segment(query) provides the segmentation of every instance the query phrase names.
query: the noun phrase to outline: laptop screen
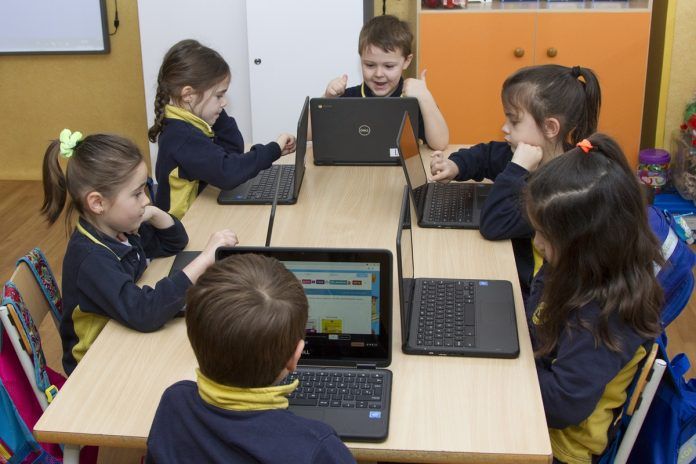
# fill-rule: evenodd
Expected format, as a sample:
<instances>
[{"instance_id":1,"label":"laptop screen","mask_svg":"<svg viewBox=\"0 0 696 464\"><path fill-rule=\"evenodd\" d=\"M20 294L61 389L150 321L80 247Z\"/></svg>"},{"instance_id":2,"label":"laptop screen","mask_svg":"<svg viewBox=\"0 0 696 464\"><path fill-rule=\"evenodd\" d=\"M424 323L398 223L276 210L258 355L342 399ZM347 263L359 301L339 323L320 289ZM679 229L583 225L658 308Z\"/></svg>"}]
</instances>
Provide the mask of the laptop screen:
<instances>
[{"instance_id":1,"label":"laptop screen","mask_svg":"<svg viewBox=\"0 0 696 464\"><path fill-rule=\"evenodd\" d=\"M298 122L296 139L295 168L294 197L298 198L305 168L305 157L307 145L308 131L309 103L309 97L306 97L304 101L300 116Z\"/></svg>"},{"instance_id":2,"label":"laptop screen","mask_svg":"<svg viewBox=\"0 0 696 464\"><path fill-rule=\"evenodd\" d=\"M277 258L296 276L303 286L309 303L308 320L306 330L306 344L300 364L354 365L358 363L369 363L381 367L390 364L392 289L392 254L387 250L345 249L232 247L217 249L216 259L222 259L242 253L256 253Z\"/></svg>"},{"instance_id":3,"label":"laptop screen","mask_svg":"<svg viewBox=\"0 0 696 464\"><path fill-rule=\"evenodd\" d=\"M427 178L425 170L422 163L417 139L414 133L409 115L405 112L403 118L401 128L399 134L398 145L400 153L403 159L402 162L405 168L408 181L412 190L416 190L421 187L427 184Z\"/></svg>"}]
</instances>

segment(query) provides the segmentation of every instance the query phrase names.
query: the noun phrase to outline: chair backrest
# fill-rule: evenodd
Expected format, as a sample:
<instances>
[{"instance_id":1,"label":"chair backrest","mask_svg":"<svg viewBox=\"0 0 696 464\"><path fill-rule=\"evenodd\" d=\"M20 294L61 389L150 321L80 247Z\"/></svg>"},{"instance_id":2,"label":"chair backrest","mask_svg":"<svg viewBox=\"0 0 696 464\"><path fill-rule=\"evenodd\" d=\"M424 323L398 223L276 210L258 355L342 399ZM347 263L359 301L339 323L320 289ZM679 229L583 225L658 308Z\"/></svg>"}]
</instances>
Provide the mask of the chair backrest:
<instances>
[{"instance_id":1,"label":"chair backrest","mask_svg":"<svg viewBox=\"0 0 696 464\"><path fill-rule=\"evenodd\" d=\"M657 358L658 344L654 342L644 361L643 366L638 372L632 385L633 389L623 408L620 416L616 422L618 424L614 441L610 444L598 463L623 464L627 462L634 444L661 379L666 366L665 360Z\"/></svg>"},{"instance_id":2,"label":"chair backrest","mask_svg":"<svg viewBox=\"0 0 696 464\"><path fill-rule=\"evenodd\" d=\"M62 317L62 300L57 282L51 270L47 260L39 248L35 248L18 260L14 273L10 279L20 292L31 313L33 319L36 325L40 326L47 313L51 314L57 328Z\"/></svg>"}]
</instances>

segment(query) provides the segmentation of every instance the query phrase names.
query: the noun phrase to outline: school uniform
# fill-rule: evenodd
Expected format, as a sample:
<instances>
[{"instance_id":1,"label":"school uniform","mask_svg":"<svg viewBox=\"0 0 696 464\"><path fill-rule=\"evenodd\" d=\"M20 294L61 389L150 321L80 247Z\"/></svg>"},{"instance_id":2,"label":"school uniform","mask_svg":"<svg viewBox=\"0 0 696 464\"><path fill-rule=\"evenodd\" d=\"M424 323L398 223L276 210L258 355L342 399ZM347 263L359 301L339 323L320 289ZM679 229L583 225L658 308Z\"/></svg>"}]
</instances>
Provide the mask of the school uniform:
<instances>
[{"instance_id":1,"label":"school uniform","mask_svg":"<svg viewBox=\"0 0 696 464\"><path fill-rule=\"evenodd\" d=\"M182 250L188 242L188 237L182 224L176 219L170 228L158 229L146 223L141 225L137 235L126 234L128 244L104 235L81 217L69 241L64 259L62 279L63 313L60 330L63 347L63 364L66 374L71 373L109 320L114 319L126 326L142 332L154 331L176 315L183 307L185 291L192 283L181 270L170 278L161 279L154 288L148 286L138 287L136 282L147 268L147 259L172 255Z\"/></svg>"},{"instance_id":2,"label":"school uniform","mask_svg":"<svg viewBox=\"0 0 696 464\"><path fill-rule=\"evenodd\" d=\"M534 250L533 244L534 230L526 219L521 202L521 194L529 174L527 170L511 161L513 153L507 142L491 142L480 144L454 152L448 157L459 167L459 173L455 179L460 181L472 179L479 182L485 178L495 181L482 209L480 219L480 232L483 237L489 240L511 239L519 278L523 294L526 298L534 274L542 265L542 258Z\"/></svg>"},{"instance_id":3,"label":"school uniform","mask_svg":"<svg viewBox=\"0 0 696 464\"><path fill-rule=\"evenodd\" d=\"M621 342L620 352L613 352L603 344L596 345L594 335L586 328L579 325L580 320L589 327L597 327L600 317L601 308L594 300L573 312L575 327L568 327L562 332L555 348L549 355L535 358L541 393L554 457L561 462L576 464L592 462L592 456L601 455L608 443L608 431L614 419L614 411L622 406L627 398L626 390L637 372L639 364L647 352L643 345L648 341L623 322L615 312L609 319L609 332ZM546 308L539 304L543 290L547 263L535 276L525 310L533 348L537 349L536 329L540 316Z\"/></svg>"},{"instance_id":4,"label":"school uniform","mask_svg":"<svg viewBox=\"0 0 696 464\"><path fill-rule=\"evenodd\" d=\"M352 87L347 88L341 97L359 97L370 98L377 97L367 85L363 82L362 84ZM401 78L395 90L385 98L398 98L402 97L404 80L405 79ZM425 130L423 117L421 112L419 110L418 129L419 138L425 141Z\"/></svg>"},{"instance_id":5,"label":"school uniform","mask_svg":"<svg viewBox=\"0 0 696 464\"><path fill-rule=\"evenodd\" d=\"M178 218L182 217L201 191L209 184L224 190L232 189L257 175L262 170L269 168L281 155L281 147L275 142L254 145L248 153L244 153L244 142L235 120L223 110L212 127L201 119L189 112L167 104L165 111L165 117L162 130L158 138L158 154L155 171L158 186L155 202L156 206Z\"/></svg>"},{"instance_id":6,"label":"school uniform","mask_svg":"<svg viewBox=\"0 0 696 464\"><path fill-rule=\"evenodd\" d=\"M179 381L165 390L158 407L148 438L147 463L187 463L196 462L217 463L242 462L310 464L330 464L355 463L355 459L330 426L322 422L300 417L287 410L287 395L295 389L298 383L264 388L236 388L215 383L198 371L198 383L190 381Z\"/></svg>"}]
</instances>

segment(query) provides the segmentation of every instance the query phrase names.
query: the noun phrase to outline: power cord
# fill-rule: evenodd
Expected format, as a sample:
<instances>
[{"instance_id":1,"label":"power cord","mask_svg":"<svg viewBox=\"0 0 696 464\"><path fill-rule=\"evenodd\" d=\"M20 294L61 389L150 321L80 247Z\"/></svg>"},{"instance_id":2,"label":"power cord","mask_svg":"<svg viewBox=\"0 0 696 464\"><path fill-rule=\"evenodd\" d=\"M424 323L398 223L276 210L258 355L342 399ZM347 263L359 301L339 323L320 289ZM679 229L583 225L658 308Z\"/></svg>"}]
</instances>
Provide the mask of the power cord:
<instances>
[{"instance_id":1,"label":"power cord","mask_svg":"<svg viewBox=\"0 0 696 464\"><path fill-rule=\"evenodd\" d=\"M118 5L117 0L114 0L115 8L115 14L113 23L114 27L114 29L113 33L109 33L109 37L115 35L117 31L120 24L119 18L118 15Z\"/></svg>"}]
</instances>

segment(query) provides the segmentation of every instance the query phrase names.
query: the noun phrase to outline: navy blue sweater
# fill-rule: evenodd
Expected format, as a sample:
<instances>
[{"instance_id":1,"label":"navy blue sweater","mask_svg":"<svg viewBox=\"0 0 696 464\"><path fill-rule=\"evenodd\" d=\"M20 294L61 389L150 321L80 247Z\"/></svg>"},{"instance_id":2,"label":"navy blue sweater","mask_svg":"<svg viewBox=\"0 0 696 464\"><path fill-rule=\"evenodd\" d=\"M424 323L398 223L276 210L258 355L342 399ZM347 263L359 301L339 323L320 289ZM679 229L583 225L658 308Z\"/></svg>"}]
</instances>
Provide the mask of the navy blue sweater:
<instances>
[{"instance_id":1,"label":"navy blue sweater","mask_svg":"<svg viewBox=\"0 0 696 464\"><path fill-rule=\"evenodd\" d=\"M507 142L490 142L480 144L452 153L449 158L459 167L459 173L456 179L461 181L472 179L478 181L489 179L495 181L481 213L480 232L485 239L492 240L511 239L521 286L526 296L533 276L534 264L532 241L534 231L524 214L521 196L529 172L511 161L513 154Z\"/></svg>"},{"instance_id":2,"label":"navy blue sweater","mask_svg":"<svg viewBox=\"0 0 696 464\"><path fill-rule=\"evenodd\" d=\"M79 223L90 236L76 229L73 233L68 244L63 264L62 291L64 310L60 326L63 349L63 363L66 373L70 374L108 320L114 319L128 327L145 332L157 330L183 308L185 291L192 283L181 270L172 277L160 279L154 289L144 285L141 289L136 283L147 267L147 259L172 255L182 250L188 242L188 237L182 224L174 217L174 225L166 229L157 229L148 224L140 225L139 235L127 235L130 246L102 234L89 223L80 218Z\"/></svg>"},{"instance_id":3,"label":"navy blue sweater","mask_svg":"<svg viewBox=\"0 0 696 464\"><path fill-rule=\"evenodd\" d=\"M203 401L198 392L197 383L190 381L179 381L165 390L157 410L148 439L147 463L221 463L240 462L240 457L247 458L244 462L310 464L331 464L356 463L354 458L330 426L325 423L300 417L284 409L275 409L259 411L235 411L218 408Z\"/></svg>"},{"instance_id":4,"label":"navy blue sweater","mask_svg":"<svg viewBox=\"0 0 696 464\"><path fill-rule=\"evenodd\" d=\"M560 429L579 424L591 414L605 391L605 387L634 356L640 346L648 341L623 322L615 311L609 319L609 332L621 342L621 352L613 352L602 343L596 344L593 334L584 327L568 327L562 332L555 349L550 355L536 358L536 366L548 427ZM545 275L549 264L544 264L534 279L525 309L533 348L538 348L534 318L543 291ZM601 309L595 301L573 311L574 316L591 327L597 326ZM553 307L543 309L553 311Z\"/></svg>"},{"instance_id":5,"label":"navy blue sweater","mask_svg":"<svg viewBox=\"0 0 696 464\"><path fill-rule=\"evenodd\" d=\"M254 145L248 153L244 153L244 142L235 120L223 110L212 127L215 135L212 139L192 125L182 120L165 118L163 129L158 138L158 155L155 169L158 185L155 205L165 211L169 211L171 198L169 175L178 168L178 177L190 181L201 181L198 188L199 194L208 183L223 190L231 189L256 176L258 172L267 168L280 157L281 149L276 142Z\"/></svg>"}]
</instances>

